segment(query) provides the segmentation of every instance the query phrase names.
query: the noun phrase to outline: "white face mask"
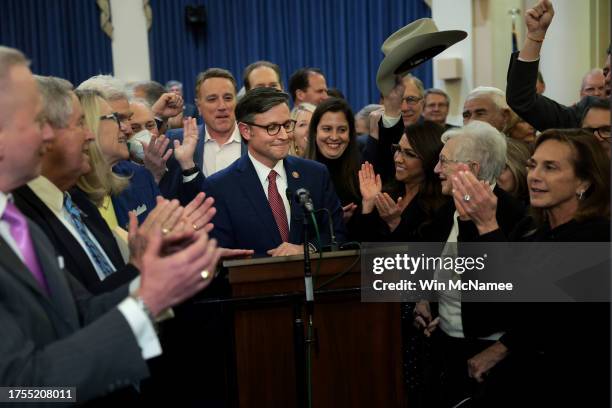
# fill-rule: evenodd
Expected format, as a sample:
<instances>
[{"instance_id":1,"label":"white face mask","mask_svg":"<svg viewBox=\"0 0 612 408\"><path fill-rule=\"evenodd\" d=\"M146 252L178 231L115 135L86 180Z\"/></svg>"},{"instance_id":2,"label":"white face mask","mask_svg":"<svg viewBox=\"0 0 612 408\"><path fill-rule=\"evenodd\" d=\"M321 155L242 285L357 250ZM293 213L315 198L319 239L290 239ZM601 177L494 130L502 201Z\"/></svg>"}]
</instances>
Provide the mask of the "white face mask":
<instances>
[{"instance_id":1,"label":"white face mask","mask_svg":"<svg viewBox=\"0 0 612 408\"><path fill-rule=\"evenodd\" d=\"M137 161L144 162L144 150L142 145L140 142L150 143L151 137L151 133L145 129L135 134L129 139L128 143L130 155L132 159Z\"/></svg>"}]
</instances>

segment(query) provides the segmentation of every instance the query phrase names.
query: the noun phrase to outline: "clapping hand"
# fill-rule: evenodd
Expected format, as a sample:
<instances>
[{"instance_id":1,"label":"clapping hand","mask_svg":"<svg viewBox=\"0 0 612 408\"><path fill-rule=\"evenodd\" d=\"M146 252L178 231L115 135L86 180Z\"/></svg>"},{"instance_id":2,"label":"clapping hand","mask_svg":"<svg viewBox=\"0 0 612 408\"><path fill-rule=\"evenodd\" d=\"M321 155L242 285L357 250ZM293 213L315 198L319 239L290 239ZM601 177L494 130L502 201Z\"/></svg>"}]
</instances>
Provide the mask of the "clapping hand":
<instances>
[{"instance_id":1,"label":"clapping hand","mask_svg":"<svg viewBox=\"0 0 612 408\"><path fill-rule=\"evenodd\" d=\"M403 210L402 197L398 198L397 203L386 193L376 194L375 203L376 207L380 216L387 224L390 230L390 231L394 231L399 225L401 221L401 215Z\"/></svg>"},{"instance_id":2,"label":"clapping hand","mask_svg":"<svg viewBox=\"0 0 612 408\"><path fill-rule=\"evenodd\" d=\"M374 209L376 196L382 191L382 182L380 176L374 173L374 167L367 161L362 164L361 168L358 173L360 191L362 198L362 214L369 214Z\"/></svg>"},{"instance_id":3,"label":"clapping hand","mask_svg":"<svg viewBox=\"0 0 612 408\"><path fill-rule=\"evenodd\" d=\"M451 180L453 188L453 197L455 205L461 220L467 220L468 219L473 221L481 235L495 230L499 228L496 218L497 202L497 198L493 192L489 183L485 181L478 180L469 170L465 164L460 164L456 173L452 176Z\"/></svg>"},{"instance_id":4,"label":"clapping hand","mask_svg":"<svg viewBox=\"0 0 612 408\"><path fill-rule=\"evenodd\" d=\"M163 135L151 135L150 143L140 141L143 147L144 153L144 165L152 174L156 182L158 184L166 170L166 163L168 159L172 154L172 149L166 149L170 141Z\"/></svg>"},{"instance_id":5,"label":"clapping hand","mask_svg":"<svg viewBox=\"0 0 612 408\"><path fill-rule=\"evenodd\" d=\"M182 170L186 170L194 167L195 165L193 157L197 144L199 135L198 134L198 127L195 118L186 118L183 122L183 140L182 145L178 140L174 140L174 155Z\"/></svg>"}]
</instances>

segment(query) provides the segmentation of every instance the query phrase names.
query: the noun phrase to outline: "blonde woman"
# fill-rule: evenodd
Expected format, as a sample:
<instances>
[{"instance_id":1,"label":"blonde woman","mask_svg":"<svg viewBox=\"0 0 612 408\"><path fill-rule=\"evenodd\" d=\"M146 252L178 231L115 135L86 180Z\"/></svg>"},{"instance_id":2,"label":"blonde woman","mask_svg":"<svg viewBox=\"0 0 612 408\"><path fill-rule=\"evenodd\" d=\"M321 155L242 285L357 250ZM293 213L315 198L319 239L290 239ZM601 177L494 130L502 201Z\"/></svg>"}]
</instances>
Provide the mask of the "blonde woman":
<instances>
[{"instance_id":1,"label":"blonde woman","mask_svg":"<svg viewBox=\"0 0 612 408\"><path fill-rule=\"evenodd\" d=\"M293 139L290 146L289 154L294 156L305 157L308 144L308 131L310 122L312 115L316 108L316 106L310 103L304 102L297 106L292 112L291 118L297 122L293 134Z\"/></svg>"}]
</instances>

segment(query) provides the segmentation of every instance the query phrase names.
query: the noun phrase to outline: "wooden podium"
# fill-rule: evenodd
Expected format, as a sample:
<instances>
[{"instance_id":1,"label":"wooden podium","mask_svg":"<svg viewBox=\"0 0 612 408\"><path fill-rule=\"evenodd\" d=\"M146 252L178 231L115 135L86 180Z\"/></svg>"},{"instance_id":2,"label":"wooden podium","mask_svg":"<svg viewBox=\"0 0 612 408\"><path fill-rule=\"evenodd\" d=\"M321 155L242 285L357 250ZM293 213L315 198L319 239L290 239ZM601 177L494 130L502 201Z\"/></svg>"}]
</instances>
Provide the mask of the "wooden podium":
<instances>
[{"instance_id":1,"label":"wooden podium","mask_svg":"<svg viewBox=\"0 0 612 408\"><path fill-rule=\"evenodd\" d=\"M315 296L314 317L315 339L312 356L312 407L402 407L406 405L403 385L400 316L399 303L360 303L360 262L358 250L323 253L321 262L318 255L312 255L312 271L315 278ZM238 407L300 407L305 400L303 344L300 339L304 334L304 292L303 255L284 257L226 261L223 265L228 268L234 303L236 377L238 390ZM336 279L322 287L321 285L332 278ZM316 276L319 261L320 269Z\"/></svg>"}]
</instances>

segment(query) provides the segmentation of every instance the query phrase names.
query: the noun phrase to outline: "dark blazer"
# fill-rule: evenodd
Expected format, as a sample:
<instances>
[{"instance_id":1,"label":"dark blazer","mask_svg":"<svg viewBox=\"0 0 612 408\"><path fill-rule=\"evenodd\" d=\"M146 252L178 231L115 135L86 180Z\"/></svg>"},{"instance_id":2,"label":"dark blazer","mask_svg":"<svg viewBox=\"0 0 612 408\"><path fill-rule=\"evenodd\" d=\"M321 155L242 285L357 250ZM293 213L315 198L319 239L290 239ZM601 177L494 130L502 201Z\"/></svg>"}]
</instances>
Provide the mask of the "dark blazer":
<instances>
[{"instance_id":1,"label":"dark blazer","mask_svg":"<svg viewBox=\"0 0 612 408\"><path fill-rule=\"evenodd\" d=\"M50 297L43 292L31 273L0 236L0 325L2 334L0 344L0 384L7 386L76 386L78 401L85 401L126 386L147 376L148 370L133 332L123 316L115 306L128 295L127 285L100 296L92 297L71 275L60 269L55 251L45 234L31 221L29 227L36 253L50 289Z\"/></svg>"},{"instance_id":2,"label":"dark blazer","mask_svg":"<svg viewBox=\"0 0 612 408\"><path fill-rule=\"evenodd\" d=\"M183 206L187 204L201 191L203 191L203 185L205 177L202 171L204 167L203 160L205 143L205 129L204 125L198 125L198 140L193 158L196 165L200 170L196 178L187 183L183 183L182 170L178 162L172 155L166 164L168 170L160 180L159 187L163 196L168 199L177 198ZM183 136L183 128L169 130L166 135L170 140L169 147L173 147L174 140L179 140L182 144ZM241 156L245 156L247 151L247 144L242 139L241 150Z\"/></svg>"},{"instance_id":3,"label":"dark blazer","mask_svg":"<svg viewBox=\"0 0 612 408\"><path fill-rule=\"evenodd\" d=\"M358 230L361 231L360 237L360 241L377 242L416 242L421 241L440 242L445 240L450 230L445 224L440 228L435 228L428 227L429 224L437 222L437 219L444 219L446 224L449 218L448 214L452 208L453 212L455 208L448 203L444 204L446 208L445 212L434 212L436 219L428 219L426 212L421 203L417 194L411 201L401 214L400 224L394 231L390 231L389 227L380 217L376 208L370 213L366 215L362 214L359 220ZM421 235L421 226L429 230L427 236ZM433 235L438 233L438 237Z\"/></svg>"},{"instance_id":4,"label":"dark blazer","mask_svg":"<svg viewBox=\"0 0 612 408\"><path fill-rule=\"evenodd\" d=\"M214 228L211 234L217 239L221 247L253 249L257 255L265 255L268 250L278 247L282 241L266 196L254 167L248 155L245 155L228 167L206 179L205 190L207 194L215 198L216 214L212 221ZM327 208L331 212L335 234L338 243L344 242L346 234L340 202L334 190L326 167L320 163L291 156L287 156L284 161L289 193L295 193L300 187L310 191L315 209ZM289 243L303 244L303 209L294 200L290 200L291 212ZM323 246L330 244L328 216L318 213L317 219ZM314 230L309 232L309 242L315 242Z\"/></svg>"},{"instance_id":5,"label":"dark blazer","mask_svg":"<svg viewBox=\"0 0 612 408\"><path fill-rule=\"evenodd\" d=\"M567 302L563 303L541 302L537 303L512 303L511 327L500 340L511 352L511 356L526 356L523 360L526 365L518 367L522 372L532 371L540 374L537 380L537 391L546 397L548 406L581 406L587 394L592 406L610 407L610 304L599 302ZM480 236L481 242L502 242L506 241L527 242L610 242L610 221L604 217L581 221L572 220L551 230L548 224L537 226L531 218L525 218L510 233L497 230ZM592 280L592 290L597 291L600 286L609 294L610 280L609 275Z\"/></svg>"},{"instance_id":6,"label":"dark blazer","mask_svg":"<svg viewBox=\"0 0 612 408\"><path fill-rule=\"evenodd\" d=\"M523 119L536 129L542 131L553 128L580 128L585 108L593 97L587 96L575 105L569 106L564 106L545 96L536 94L536 85L539 61L527 62L518 60L519 51L511 54L507 77L506 97L508 105Z\"/></svg>"},{"instance_id":7,"label":"dark blazer","mask_svg":"<svg viewBox=\"0 0 612 408\"><path fill-rule=\"evenodd\" d=\"M461 306L462 320L464 335L468 338L484 337L500 331L504 331L507 327L507 321L501 317L507 311L507 306L502 303L472 302L463 302ZM525 216L525 208L520 202L497 186L492 190L498 199L496 217L501 230L509 233ZM445 232L445 240L451 230L453 223L453 216L455 209L453 200L438 211L433 223L425 228L425 236L424 241L429 241L428 237L439 236L441 230ZM474 242L478 240L478 230L472 221L459 221L458 250L461 251L460 242Z\"/></svg>"},{"instance_id":8,"label":"dark blazer","mask_svg":"<svg viewBox=\"0 0 612 408\"><path fill-rule=\"evenodd\" d=\"M380 175L383 185L394 179L395 175L395 165L391 148L392 144L398 144L404 131L404 126L402 118L393 126L389 128L384 127L382 118L378 122L379 136L377 143L369 142L376 145L375 152L375 159L373 163L376 173Z\"/></svg>"},{"instance_id":9,"label":"dark blazer","mask_svg":"<svg viewBox=\"0 0 612 408\"><path fill-rule=\"evenodd\" d=\"M138 271L134 266L125 264L113 235L108 226L96 208L81 191L75 189L70 192L74 202L86 216L82 217L84 223L96 239L117 270L101 282L85 250L53 213L28 186L24 185L13 192L15 203L24 214L39 226L52 243L56 252L63 257L66 269L90 292L96 294L112 290L132 280L138 275Z\"/></svg>"}]
</instances>

